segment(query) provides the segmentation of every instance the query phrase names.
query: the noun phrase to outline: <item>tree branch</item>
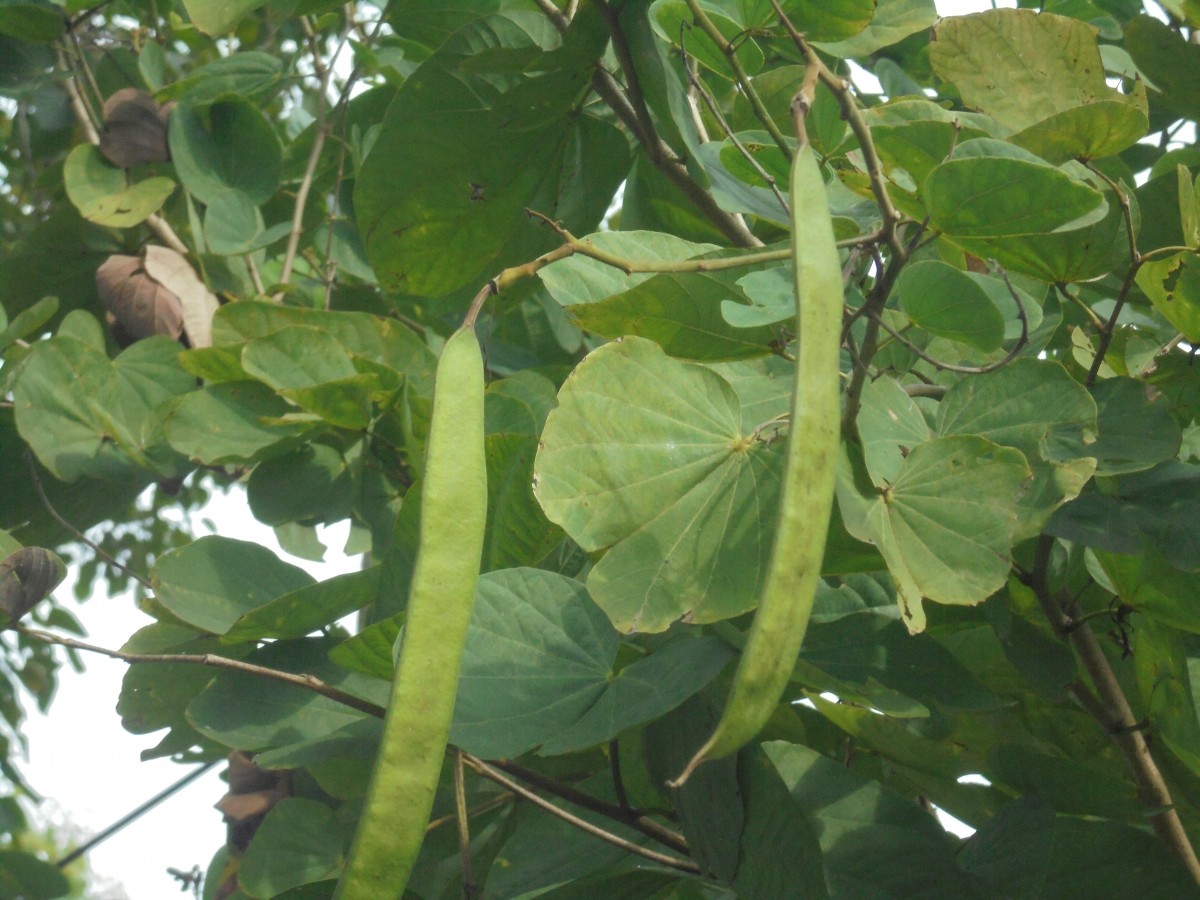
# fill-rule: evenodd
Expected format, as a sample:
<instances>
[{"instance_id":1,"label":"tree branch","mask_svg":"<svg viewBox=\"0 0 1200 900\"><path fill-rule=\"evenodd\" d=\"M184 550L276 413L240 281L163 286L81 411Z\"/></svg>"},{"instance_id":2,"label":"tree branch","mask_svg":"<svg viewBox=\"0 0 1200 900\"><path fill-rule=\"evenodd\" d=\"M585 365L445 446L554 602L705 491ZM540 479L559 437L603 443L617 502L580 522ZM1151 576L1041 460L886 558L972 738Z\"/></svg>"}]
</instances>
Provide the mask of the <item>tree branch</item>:
<instances>
[{"instance_id":1,"label":"tree branch","mask_svg":"<svg viewBox=\"0 0 1200 900\"><path fill-rule=\"evenodd\" d=\"M463 753L465 763L482 776L500 785L575 827L628 852L677 870L694 874L701 874L701 869L696 863L658 852L634 843L601 828L547 801L532 791L509 778L477 757Z\"/></svg>"},{"instance_id":2,"label":"tree branch","mask_svg":"<svg viewBox=\"0 0 1200 900\"><path fill-rule=\"evenodd\" d=\"M13 624L12 629L35 640L101 655L131 664L150 663L175 663L211 666L280 682L312 691L333 701L375 717L382 718L386 712L384 708L334 687L312 675L291 673L212 654L146 654L128 653L101 647L72 638Z\"/></svg>"},{"instance_id":3,"label":"tree branch","mask_svg":"<svg viewBox=\"0 0 1200 900\"><path fill-rule=\"evenodd\" d=\"M1095 702L1080 702L1122 751L1131 770L1139 798L1156 833L1184 864L1195 881L1200 885L1200 862L1177 813L1168 787L1152 755L1138 722L1114 672L1089 623L1073 618L1069 611L1069 599L1065 605L1049 586L1049 566L1055 538L1043 533L1038 540L1032 577L1032 588L1056 636L1069 643L1078 655L1095 691Z\"/></svg>"}]
</instances>

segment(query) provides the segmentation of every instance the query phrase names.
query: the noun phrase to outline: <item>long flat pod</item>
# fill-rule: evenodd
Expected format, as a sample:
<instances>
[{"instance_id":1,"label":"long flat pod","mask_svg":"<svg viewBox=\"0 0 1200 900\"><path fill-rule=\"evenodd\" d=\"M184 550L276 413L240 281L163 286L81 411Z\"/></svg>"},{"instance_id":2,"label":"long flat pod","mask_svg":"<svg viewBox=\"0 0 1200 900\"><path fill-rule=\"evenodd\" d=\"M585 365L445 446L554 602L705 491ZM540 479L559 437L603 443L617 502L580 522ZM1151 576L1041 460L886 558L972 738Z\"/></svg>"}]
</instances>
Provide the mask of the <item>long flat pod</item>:
<instances>
[{"instance_id":1,"label":"long flat pod","mask_svg":"<svg viewBox=\"0 0 1200 900\"><path fill-rule=\"evenodd\" d=\"M700 762L729 755L750 741L762 728L778 704L796 660L813 607L834 493L839 433L839 378L843 293L840 266L824 182L812 147L802 142L793 160L791 173L792 247L797 305L797 358L782 496L775 538L758 608L723 715L715 731L674 783L681 785Z\"/></svg>"},{"instance_id":2,"label":"long flat pod","mask_svg":"<svg viewBox=\"0 0 1200 900\"><path fill-rule=\"evenodd\" d=\"M438 363L423 485L419 542L400 653L385 721L382 741L350 855L335 895L338 900L384 900L401 897L422 843L443 762L455 700L461 656L472 611L484 539L487 497L483 431L484 382L481 352L472 328L463 328L448 339Z\"/></svg>"}]
</instances>

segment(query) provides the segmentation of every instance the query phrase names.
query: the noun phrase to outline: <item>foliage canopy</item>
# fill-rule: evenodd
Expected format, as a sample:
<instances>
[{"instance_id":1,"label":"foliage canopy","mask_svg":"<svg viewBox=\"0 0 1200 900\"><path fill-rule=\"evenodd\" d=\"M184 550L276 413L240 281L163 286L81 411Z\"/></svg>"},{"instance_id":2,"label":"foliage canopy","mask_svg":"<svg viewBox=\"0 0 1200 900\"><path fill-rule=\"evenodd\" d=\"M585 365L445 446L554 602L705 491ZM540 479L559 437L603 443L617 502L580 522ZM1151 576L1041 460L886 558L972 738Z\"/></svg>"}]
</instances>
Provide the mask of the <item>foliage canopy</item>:
<instances>
[{"instance_id":1,"label":"foliage canopy","mask_svg":"<svg viewBox=\"0 0 1200 900\"><path fill-rule=\"evenodd\" d=\"M418 542L435 361L475 298L486 361L487 528L442 784L406 898L1190 897L1200 885L1200 680L1200 373L1192 354L1200 335L1200 53L1195 0L1167 0L1163 22L1131 0L1074 0L937 20L932 0L535 0L332 2L328 0L0 1L0 608L27 624L0 637L0 766L19 797L20 694L48 705L73 616L47 596L73 558L83 593L102 571L112 589L134 587L150 620L121 649L131 664L117 708L129 731L154 736L144 755L196 762L235 753L225 811L234 824L207 873L206 897L315 898L333 894L375 761ZM754 744L668 787L716 723L766 575L778 513L796 342L791 264L788 173L798 145L790 104L800 87L814 92L801 129L820 159L845 283L839 476L813 618L781 703ZM347 520L365 568L321 583L261 546L218 535L193 540L180 515L236 481L290 553L320 559L316 525ZM66 886L52 866L21 850L15 812L0 857L2 892L56 897ZM112 566L77 542L77 531L99 525ZM966 841L942 830L932 806L977 829Z\"/></svg>"}]
</instances>

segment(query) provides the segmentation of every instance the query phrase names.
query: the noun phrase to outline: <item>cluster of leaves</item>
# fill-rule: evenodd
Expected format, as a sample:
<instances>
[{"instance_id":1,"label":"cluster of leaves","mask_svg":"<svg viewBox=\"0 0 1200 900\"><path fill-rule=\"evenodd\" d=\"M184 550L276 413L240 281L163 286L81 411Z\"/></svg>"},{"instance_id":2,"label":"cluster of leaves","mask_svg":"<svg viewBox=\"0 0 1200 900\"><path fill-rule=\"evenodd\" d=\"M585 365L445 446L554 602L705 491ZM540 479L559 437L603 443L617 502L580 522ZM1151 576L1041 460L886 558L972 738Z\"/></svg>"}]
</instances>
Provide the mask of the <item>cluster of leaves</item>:
<instances>
[{"instance_id":1,"label":"cluster of leaves","mask_svg":"<svg viewBox=\"0 0 1200 900\"><path fill-rule=\"evenodd\" d=\"M1200 116L1200 11L1192 0L1166 2L1166 24L1128 0L1080 0L938 20L931 0L394 1L383 7L312 0L186 0L174 5L7 0L0 7L1 323L0 524L20 546L57 548L70 539L50 508L79 527L130 520L133 498L156 482L156 511L182 481L193 500L214 480L243 479L252 511L297 556L321 557L315 526L349 519L364 569L320 583L260 546L216 535L185 543L176 529L138 530L153 622L131 636L119 711L129 731L158 735L149 755L196 761L243 750L260 770L291 772L229 814L241 827L209 868L208 897L326 897L333 889L374 761L416 545L435 352L481 289L487 363L488 532L451 739L472 772L456 795L450 766L409 895L508 897L1195 896L1200 870L1190 846L1200 839L1200 614L1192 597L1200 560L1200 379L1190 349L1200 338L1200 150L1185 141ZM846 278L844 453L816 612L786 695L758 744L666 788L713 726L770 554L791 380L787 173L795 145L789 100L818 79L805 127L825 169ZM965 843L942 830L931 805L977 829ZM879 95L845 82L851 59L876 76ZM50 665L30 632L3 640ZM32 450L48 503L21 455ZM351 635L336 623L358 610L361 627Z\"/></svg>"}]
</instances>

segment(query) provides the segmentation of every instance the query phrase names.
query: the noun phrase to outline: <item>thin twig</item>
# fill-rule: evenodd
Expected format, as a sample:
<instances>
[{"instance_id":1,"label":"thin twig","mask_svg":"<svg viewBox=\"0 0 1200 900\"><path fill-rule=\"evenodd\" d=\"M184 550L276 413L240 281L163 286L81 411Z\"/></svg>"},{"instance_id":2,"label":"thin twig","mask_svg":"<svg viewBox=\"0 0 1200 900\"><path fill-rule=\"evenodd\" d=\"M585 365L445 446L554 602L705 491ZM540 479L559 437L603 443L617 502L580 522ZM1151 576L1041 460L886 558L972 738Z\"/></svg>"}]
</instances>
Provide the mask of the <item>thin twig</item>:
<instances>
[{"instance_id":1,"label":"thin twig","mask_svg":"<svg viewBox=\"0 0 1200 900\"><path fill-rule=\"evenodd\" d=\"M508 777L479 758L463 753L464 762L482 776L493 781L573 826L628 852L677 870L694 874L701 874L700 866L690 860L682 859L644 847L601 828L551 803Z\"/></svg>"},{"instance_id":2,"label":"thin twig","mask_svg":"<svg viewBox=\"0 0 1200 900\"><path fill-rule=\"evenodd\" d=\"M25 458L31 474L36 493L47 511L56 521L79 541L88 547L109 565L137 582L149 591L153 588L148 579L135 572L114 558L67 520L57 511L47 496L31 450L26 448L24 452Z\"/></svg>"},{"instance_id":3,"label":"thin twig","mask_svg":"<svg viewBox=\"0 0 1200 900\"><path fill-rule=\"evenodd\" d=\"M879 325L899 343L923 360L939 369L958 373L979 375L994 372L1011 362L1024 348L1028 341L1028 321L1026 312L1017 292L1009 281L1006 274L1001 273L1018 309L1018 318L1021 324L1021 333L1016 343L1003 358L993 363L981 367L956 365L937 360L907 340L883 321L881 312L872 314L879 321Z\"/></svg>"},{"instance_id":4,"label":"thin twig","mask_svg":"<svg viewBox=\"0 0 1200 900\"><path fill-rule=\"evenodd\" d=\"M293 210L292 222L279 279L279 286L287 286L290 282L300 240L303 230L303 219L307 200L327 135L328 127L326 112L329 70L327 69L321 81L316 101L317 107L314 123L314 137L304 174L297 189ZM273 300L277 303L282 302L284 292L280 291L274 295Z\"/></svg>"},{"instance_id":5,"label":"thin twig","mask_svg":"<svg viewBox=\"0 0 1200 900\"><path fill-rule=\"evenodd\" d=\"M472 868L471 860L469 815L466 800L463 751L457 748L454 752L454 763L453 767L455 798L455 806L458 831L462 885L462 893L464 900L473 900L477 895L477 887Z\"/></svg>"},{"instance_id":6,"label":"thin twig","mask_svg":"<svg viewBox=\"0 0 1200 900\"><path fill-rule=\"evenodd\" d=\"M791 159L793 151L782 133L767 111L752 82L737 56L737 48L724 37L697 0L686 0L697 26L701 28L724 56L743 94L766 131L787 159Z\"/></svg>"},{"instance_id":7,"label":"thin twig","mask_svg":"<svg viewBox=\"0 0 1200 900\"><path fill-rule=\"evenodd\" d=\"M338 703L381 719L387 711L382 707L332 686L313 675L291 673L212 654L148 654L128 653L98 646L75 639L28 627L13 625L12 629L33 639L46 643L97 654L132 664L150 663L204 665L238 672L280 682L311 691Z\"/></svg>"},{"instance_id":8,"label":"thin twig","mask_svg":"<svg viewBox=\"0 0 1200 900\"><path fill-rule=\"evenodd\" d=\"M702 99L724 133L733 145L769 187L780 204L786 218L790 220L791 213L789 203L779 188L776 179L766 171L754 156L735 134L720 110L715 99L702 83L697 75L695 62L686 50L682 33L680 43L684 66L690 85Z\"/></svg>"},{"instance_id":9,"label":"thin twig","mask_svg":"<svg viewBox=\"0 0 1200 900\"><path fill-rule=\"evenodd\" d=\"M1085 689L1075 693L1081 704L1120 748L1131 770L1139 798L1156 833L1186 866L1194 881L1200 884L1200 863L1175 808L1169 789L1151 753L1142 729L1090 624L1070 616L1049 584L1049 566L1055 538L1043 533L1038 541L1031 581L1035 595L1055 634L1073 647L1088 674L1095 692L1094 703Z\"/></svg>"},{"instance_id":10,"label":"thin twig","mask_svg":"<svg viewBox=\"0 0 1200 900\"><path fill-rule=\"evenodd\" d=\"M906 251L898 235L898 227L903 218L891 201L883 171L883 167L874 144L873 137L847 81L829 70L803 36L798 32L780 7L778 0L770 0L777 15L808 64L816 68L821 82L833 93L842 110L843 117L858 140L872 191L883 220L879 235L896 256L905 256Z\"/></svg>"},{"instance_id":11,"label":"thin twig","mask_svg":"<svg viewBox=\"0 0 1200 900\"><path fill-rule=\"evenodd\" d=\"M602 250L589 240L576 237L558 222L535 210L526 209L526 214L540 221L553 229L572 251L618 269L628 274L641 273L662 273L703 272L725 270L768 262L789 260L791 253L790 249L768 250L733 257L668 261L654 260L628 260Z\"/></svg>"},{"instance_id":12,"label":"thin twig","mask_svg":"<svg viewBox=\"0 0 1200 900\"><path fill-rule=\"evenodd\" d=\"M627 811L631 810L621 773L619 741L614 739L608 744L608 755L610 766L610 770L614 791L618 804L622 809Z\"/></svg>"},{"instance_id":13,"label":"thin twig","mask_svg":"<svg viewBox=\"0 0 1200 900\"><path fill-rule=\"evenodd\" d=\"M689 845L683 836L635 809L625 810L618 806L599 799L556 781L534 770L507 760L491 760L490 764L496 768L574 804L610 818L642 833L661 844L680 853L690 854Z\"/></svg>"},{"instance_id":14,"label":"thin twig","mask_svg":"<svg viewBox=\"0 0 1200 900\"><path fill-rule=\"evenodd\" d=\"M618 62L630 88L628 93L603 66L597 66L592 79L592 88L636 138L652 164L662 172L733 245L743 247L761 246L762 242L750 232L741 217L721 209L709 191L692 178L685 163L656 132L648 110L639 115L639 109L645 110L644 98L634 85L638 85L637 72L620 26L618 17L603 0L596 5L604 16Z\"/></svg>"},{"instance_id":15,"label":"thin twig","mask_svg":"<svg viewBox=\"0 0 1200 900\"><path fill-rule=\"evenodd\" d=\"M98 131L90 112L79 91L73 71L69 69L60 51L59 58L59 65L65 76L63 84L68 96L73 115L83 131L87 142L98 147L100 140ZM169 223L157 214L151 214L145 219L145 223L166 246L185 256L190 253L189 249L179 237Z\"/></svg>"},{"instance_id":16,"label":"thin twig","mask_svg":"<svg viewBox=\"0 0 1200 900\"><path fill-rule=\"evenodd\" d=\"M1116 325L1144 259L1138 251L1131 206L1127 195L1119 184L1090 163L1084 163L1088 168L1109 186L1117 198L1120 205L1125 226L1130 256L1130 267L1117 294L1113 310L1108 320L1102 329L1096 353L1085 380L1085 384L1089 387L1095 383L1110 345L1115 335Z\"/></svg>"}]
</instances>

